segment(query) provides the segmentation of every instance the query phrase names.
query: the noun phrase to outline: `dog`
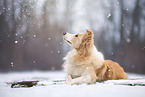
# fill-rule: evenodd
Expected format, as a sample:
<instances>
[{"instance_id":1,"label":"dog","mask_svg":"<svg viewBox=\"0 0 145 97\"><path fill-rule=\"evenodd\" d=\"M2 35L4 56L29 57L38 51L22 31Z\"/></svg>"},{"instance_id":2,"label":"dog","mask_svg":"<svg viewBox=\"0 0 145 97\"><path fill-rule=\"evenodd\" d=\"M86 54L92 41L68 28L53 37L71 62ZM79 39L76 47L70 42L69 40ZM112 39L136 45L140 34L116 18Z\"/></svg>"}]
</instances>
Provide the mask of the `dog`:
<instances>
[{"instance_id":1,"label":"dog","mask_svg":"<svg viewBox=\"0 0 145 97\"><path fill-rule=\"evenodd\" d=\"M82 33L74 34L67 33L63 33L64 40L70 45L72 49L67 54L64 58L65 61L63 65L64 70L67 74L66 81L66 83L71 84L83 84L81 83L91 84L95 83L97 81L113 80L120 79L127 79L128 77L128 76L124 71L122 67L117 63L110 60L104 60L104 57L102 53L98 51L94 44L93 37L93 32L87 29L86 32Z\"/></svg>"}]
</instances>

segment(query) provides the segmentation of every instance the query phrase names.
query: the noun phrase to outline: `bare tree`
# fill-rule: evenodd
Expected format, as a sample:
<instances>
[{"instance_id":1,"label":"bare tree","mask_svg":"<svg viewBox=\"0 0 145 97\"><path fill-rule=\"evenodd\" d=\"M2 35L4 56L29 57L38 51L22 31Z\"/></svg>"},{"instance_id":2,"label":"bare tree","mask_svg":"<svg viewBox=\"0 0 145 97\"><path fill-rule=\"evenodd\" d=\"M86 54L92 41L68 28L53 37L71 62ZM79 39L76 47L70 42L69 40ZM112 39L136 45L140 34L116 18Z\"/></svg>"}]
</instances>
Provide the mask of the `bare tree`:
<instances>
[{"instance_id":1,"label":"bare tree","mask_svg":"<svg viewBox=\"0 0 145 97\"><path fill-rule=\"evenodd\" d=\"M124 25L124 1L122 0L120 0L120 7L121 13L120 26L120 39L122 44L123 44L125 39L124 38L124 27L121 25Z\"/></svg>"},{"instance_id":2,"label":"bare tree","mask_svg":"<svg viewBox=\"0 0 145 97\"><path fill-rule=\"evenodd\" d=\"M132 17L133 15L132 20L132 24L130 38L131 38L131 42L135 42L135 40L138 40L139 42L140 30L140 22L141 12L141 8L139 2L140 4L140 0L137 0L136 3L133 13Z\"/></svg>"}]
</instances>

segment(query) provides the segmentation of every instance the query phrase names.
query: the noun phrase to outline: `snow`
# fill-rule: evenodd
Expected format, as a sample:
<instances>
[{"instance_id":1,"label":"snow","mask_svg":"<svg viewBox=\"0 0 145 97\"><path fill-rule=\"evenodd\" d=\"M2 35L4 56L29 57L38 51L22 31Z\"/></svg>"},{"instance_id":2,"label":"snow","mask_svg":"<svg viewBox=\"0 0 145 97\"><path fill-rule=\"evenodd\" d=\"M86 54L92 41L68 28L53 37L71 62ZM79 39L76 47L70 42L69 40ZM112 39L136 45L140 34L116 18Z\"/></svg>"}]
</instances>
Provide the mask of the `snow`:
<instances>
[{"instance_id":1,"label":"snow","mask_svg":"<svg viewBox=\"0 0 145 97\"><path fill-rule=\"evenodd\" d=\"M34 39L36 36L37 35L33 35Z\"/></svg>"},{"instance_id":2,"label":"snow","mask_svg":"<svg viewBox=\"0 0 145 97\"><path fill-rule=\"evenodd\" d=\"M33 61L34 65L36 62L37 61Z\"/></svg>"},{"instance_id":3,"label":"snow","mask_svg":"<svg viewBox=\"0 0 145 97\"><path fill-rule=\"evenodd\" d=\"M108 19L111 15L112 14L108 14L107 18L108 16Z\"/></svg>"},{"instance_id":4,"label":"snow","mask_svg":"<svg viewBox=\"0 0 145 97\"><path fill-rule=\"evenodd\" d=\"M126 41L129 43L131 42L131 39L128 38Z\"/></svg>"},{"instance_id":5,"label":"snow","mask_svg":"<svg viewBox=\"0 0 145 97\"><path fill-rule=\"evenodd\" d=\"M19 43L17 42L19 41L15 41L15 44Z\"/></svg>"},{"instance_id":6,"label":"snow","mask_svg":"<svg viewBox=\"0 0 145 97\"><path fill-rule=\"evenodd\" d=\"M15 63L11 62L11 66L12 65Z\"/></svg>"},{"instance_id":7,"label":"snow","mask_svg":"<svg viewBox=\"0 0 145 97\"><path fill-rule=\"evenodd\" d=\"M60 51L56 51L59 53L60 53Z\"/></svg>"},{"instance_id":8,"label":"snow","mask_svg":"<svg viewBox=\"0 0 145 97\"><path fill-rule=\"evenodd\" d=\"M121 3L117 2L118 5Z\"/></svg>"},{"instance_id":9,"label":"snow","mask_svg":"<svg viewBox=\"0 0 145 97\"><path fill-rule=\"evenodd\" d=\"M13 61L12 63L11 61L11 67L15 66L14 65Z\"/></svg>"},{"instance_id":10,"label":"snow","mask_svg":"<svg viewBox=\"0 0 145 97\"><path fill-rule=\"evenodd\" d=\"M84 84L80 85L73 85L62 83L54 84L53 85L52 80L64 80L66 75L63 71L49 71L47 72L33 71L31 72L20 72L4 73L0 73L0 97L115 97L113 96L120 97L145 97L144 90L145 92L145 86L132 86L120 85L116 85L114 84L135 83L145 83L145 80L142 78L145 78L145 75L131 74L129 74L129 78L133 78L132 79L136 78L139 80L112 80L106 81L103 83L96 82L95 84L89 85ZM36 86L29 88L11 88L9 84L6 83L6 82L23 81L25 80L29 81L30 80L38 80L40 81L39 84L45 84L45 86Z\"/></svg>"}]
</instances>

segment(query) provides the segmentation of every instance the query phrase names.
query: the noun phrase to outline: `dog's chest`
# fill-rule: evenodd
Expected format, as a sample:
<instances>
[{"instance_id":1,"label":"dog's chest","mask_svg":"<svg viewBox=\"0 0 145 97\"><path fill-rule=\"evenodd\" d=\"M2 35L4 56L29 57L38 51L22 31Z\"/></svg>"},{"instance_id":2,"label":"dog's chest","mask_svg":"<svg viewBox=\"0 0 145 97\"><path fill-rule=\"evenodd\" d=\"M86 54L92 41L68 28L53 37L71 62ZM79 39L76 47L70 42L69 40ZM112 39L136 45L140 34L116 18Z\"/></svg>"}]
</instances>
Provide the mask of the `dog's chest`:
<instances>
[{"instance_id":1,"label":"dog's chest","mask_svg":"<svg viewBox=\"0 0 145 97\"><path fill-rule=\"evenodd\" d=\"M76 62L77 61L79 60L75 60L74 57L77 53L76 50L71 50L73 51L70 51L64 59L66 62L65 63L64 70L70 75L75 76L79 76L83 75L86 69L86 66L82 64L81 65Z\"/></svg>"},{"instance_id":2,"label":"dog's chest","mask_svg":"<svg viewBox=\"0 0 145 97\"><path fill-rule=\"evenodd\" d=\"M67 72L68 74L74 76L79 76L83 75L83 74L85 71L85 67L83 66L74 66L70 65L69 67L68 65Z\"/></svg>"}]
</instances>

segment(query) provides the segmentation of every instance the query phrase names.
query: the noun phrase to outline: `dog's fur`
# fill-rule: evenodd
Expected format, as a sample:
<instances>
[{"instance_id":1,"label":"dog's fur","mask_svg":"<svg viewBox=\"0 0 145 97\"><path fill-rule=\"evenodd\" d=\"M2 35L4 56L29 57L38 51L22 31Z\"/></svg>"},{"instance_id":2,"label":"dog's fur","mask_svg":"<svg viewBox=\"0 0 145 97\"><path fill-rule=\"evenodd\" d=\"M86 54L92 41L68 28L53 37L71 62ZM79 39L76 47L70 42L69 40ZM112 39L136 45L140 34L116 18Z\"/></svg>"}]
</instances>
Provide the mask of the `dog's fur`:
<instances>
[{"instance_id":1,"label":"dog's fur","mask_svg":"<svg viewBox=\"0 0 145 97\"><path fill-rule=\"evenodd\" d=\"M66 81L66 83L75 84L79 84L86 83L91 84L97 81L101 81L115 79L124 79L128 78L128 76L124 71L123 69L119 64L114 62L110 60L104 60L104 57L102 53L97 50L93 43L93 32L87 29L85 33L80 33L75 35L67 33L64 34L64 39L72 48L72 50L68 52L67 56L64 59L65 61L63 65L64 69L67 74Z\"/></svg>"}]
</instances>

